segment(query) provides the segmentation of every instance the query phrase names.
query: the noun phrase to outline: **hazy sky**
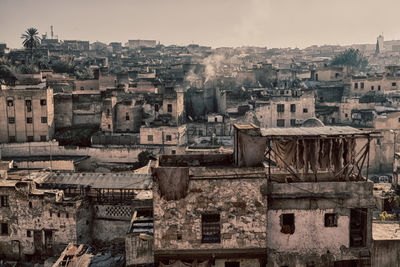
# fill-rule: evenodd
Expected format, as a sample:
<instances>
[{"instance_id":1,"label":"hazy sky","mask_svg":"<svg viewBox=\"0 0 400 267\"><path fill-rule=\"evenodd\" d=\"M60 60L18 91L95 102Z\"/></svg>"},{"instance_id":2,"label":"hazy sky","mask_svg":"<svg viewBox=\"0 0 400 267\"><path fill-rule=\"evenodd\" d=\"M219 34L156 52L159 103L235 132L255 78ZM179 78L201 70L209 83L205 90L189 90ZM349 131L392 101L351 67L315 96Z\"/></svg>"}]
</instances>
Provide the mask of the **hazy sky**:
<instances>
[{"instance_id":1,"label":"hazy sky","mask_svg":"<svg viewBox=\"0 0 400 267\"><path fill-rule=\"evenodd\" d=\"M400 1L396 0L198 0L27 0L0 0L0 42L6 42L10 48L21 47L20 35L29 27L36 27L41 34L47 32L50 36L50 25L54 25L54 33L61 39L74 39L106 42L117 41L125 43L129 39L155 39L164 44L174 44L183 45L194 43L216 47L249 45L273 47L306 47L310 45L366 43L375 43L378 35L383 32L386 40L400 39Z\"/></svg>"}]
</instances>

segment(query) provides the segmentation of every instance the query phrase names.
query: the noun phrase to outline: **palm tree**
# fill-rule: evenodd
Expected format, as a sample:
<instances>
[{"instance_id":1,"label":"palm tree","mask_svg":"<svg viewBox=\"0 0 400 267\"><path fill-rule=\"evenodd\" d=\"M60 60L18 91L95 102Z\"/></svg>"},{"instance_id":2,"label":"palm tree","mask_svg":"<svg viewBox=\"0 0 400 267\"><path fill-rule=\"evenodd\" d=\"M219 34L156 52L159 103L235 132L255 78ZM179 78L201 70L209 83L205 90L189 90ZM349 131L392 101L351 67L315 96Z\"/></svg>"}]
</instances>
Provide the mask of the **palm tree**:
<instances>
[{"instance_id":1,"label":"palm tree","mask_svg":"<svg viewBox=\"0 0 400 267\"><path fill-rule=\"evenodd\" d=\"M33 49L39 46L40 44L40 39L38 31L36 28L28 28L25 32L25 33L21 35L21 39L24 39L22 44L25 48L30 49L31 59L32 62L33 56Z\"/></svg>"}]
</instances>

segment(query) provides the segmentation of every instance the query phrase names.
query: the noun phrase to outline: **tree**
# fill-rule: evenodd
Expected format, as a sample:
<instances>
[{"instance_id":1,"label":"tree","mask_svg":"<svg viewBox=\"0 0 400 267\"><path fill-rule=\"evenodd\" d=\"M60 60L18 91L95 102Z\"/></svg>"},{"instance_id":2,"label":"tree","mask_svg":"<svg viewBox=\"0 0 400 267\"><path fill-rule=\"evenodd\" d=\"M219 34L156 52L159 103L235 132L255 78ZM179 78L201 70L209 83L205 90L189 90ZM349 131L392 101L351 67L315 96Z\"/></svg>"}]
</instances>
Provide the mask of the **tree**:
<instances>
[{"instance_id":1,"label":"tree","mask_svg":"<svg viewBox=\"0 0 400 267\"><path fill-rule=\"evenodd\" d=\"M30 50L31 60L32 62L33 54L33 49L38 47L40 44L40 39L38 30L35 28L28 28L25 32L25 33L21 35L21 39L23 39L23 41L22 43L24 47Z\"/></svg>"},{"instance_id":2,"label":"tree","mask_svg":"<svg viewBox=\"0 0 400 267\"><path fill-rule=\"evenodd\" d=\"M334 57L330 64L333 66L340 66L358 69L360 70L365 69L368 64L368 59L357 49L349 48Z\"/></svg>"}]
</instances>

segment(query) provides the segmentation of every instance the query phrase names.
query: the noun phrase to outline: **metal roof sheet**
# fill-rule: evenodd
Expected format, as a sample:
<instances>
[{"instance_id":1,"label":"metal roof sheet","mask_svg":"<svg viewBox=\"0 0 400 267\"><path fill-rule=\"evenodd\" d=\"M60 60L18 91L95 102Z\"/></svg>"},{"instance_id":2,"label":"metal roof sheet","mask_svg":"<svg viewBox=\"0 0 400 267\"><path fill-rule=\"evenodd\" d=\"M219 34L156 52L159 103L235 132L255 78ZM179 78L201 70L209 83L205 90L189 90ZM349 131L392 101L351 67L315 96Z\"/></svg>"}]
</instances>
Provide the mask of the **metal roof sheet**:
<instances>
[{"instance_id":1,"label":"metal roof sheet","mask_svg":"<svg viewBox=\"0 0 400 267\"><path fill-rule=\"evenodd\" d=\"M149 189L152 182L152 178L150 174L118 173L53 173L41 181L41 183L49 184L70 185L85 186L89 186L92 188L104 189L102 188L111 189L134 189L138 190L143 189Z\"/></svg>"},{"instance_id":2,"label":"metal roof sheet","mask_svg":"<svg viewBox=\"0 0 400 267\"><path fill-rule=\"evenodd\" d=\"M347 126L323 126L321 127L304 127L282 128L265 128L261 129L261 135L266 137L269 136L325 136L348 135L365 135L373 133L372 131L362 130Z\"/></svg>"}]
</instances>

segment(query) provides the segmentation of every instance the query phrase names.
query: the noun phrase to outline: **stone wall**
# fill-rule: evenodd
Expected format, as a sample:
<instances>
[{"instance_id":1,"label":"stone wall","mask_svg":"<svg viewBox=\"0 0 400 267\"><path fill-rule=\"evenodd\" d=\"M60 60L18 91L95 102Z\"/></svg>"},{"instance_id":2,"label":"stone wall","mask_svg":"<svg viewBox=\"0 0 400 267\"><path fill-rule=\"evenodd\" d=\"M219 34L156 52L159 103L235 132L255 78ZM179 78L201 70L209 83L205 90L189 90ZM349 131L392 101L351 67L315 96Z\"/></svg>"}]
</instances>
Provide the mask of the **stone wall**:
<instances>
[{"instance_id":1,"label":"stone wall","mask_svg":"<svg viewBox=\"0 0 400 267\"><path fill-rule=\"evenodd\" d=\"M266 211L266 198L263 198L260 192L260 187L263 181L262 179L210 179L195 180L191 179L189 183L188 194L186 197L176 201L167 201L159 196L158 185L155 185L153 190L154 212L154 242L155 250L163 251L161 250L211 249L238 248L242 249L247 248L266 248L266 228L267 224ZM201 221L202 213L220 213L221 237L221 243L202 243Z\"/></svg>"}]
</instances>

